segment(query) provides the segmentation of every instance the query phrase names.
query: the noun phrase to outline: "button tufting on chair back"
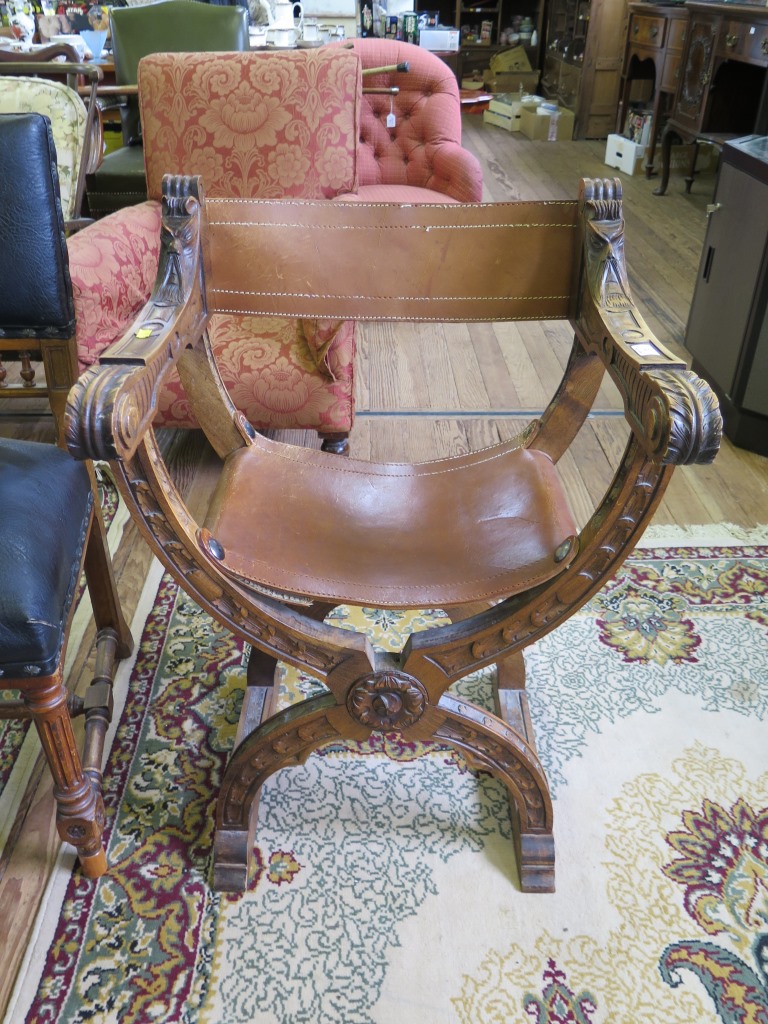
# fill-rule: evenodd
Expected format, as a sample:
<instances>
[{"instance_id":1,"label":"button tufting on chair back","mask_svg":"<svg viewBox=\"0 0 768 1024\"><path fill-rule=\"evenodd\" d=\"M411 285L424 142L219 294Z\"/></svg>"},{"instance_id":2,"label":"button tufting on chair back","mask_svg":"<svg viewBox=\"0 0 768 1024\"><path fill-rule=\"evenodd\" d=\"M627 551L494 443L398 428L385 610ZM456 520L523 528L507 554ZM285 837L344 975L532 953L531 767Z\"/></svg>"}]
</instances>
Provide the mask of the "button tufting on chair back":
<instances>
[{"instance_id":1,"label":"button tufting on chair back","mask_svg":"<svg viewBox=\"0 0 768 1024\"><path fill-rule=\"evenodd\" d=\"M367 187L379 186L424 189L441 194L435 201L479 202L482 198L482 177L479 165L473 156L461 148L461 109L456 78L448 66L433 53L411 44L389 40L367 38L353 41L352 47L361 59L363 70L408 62L409 72L384 72L364 77L365 88L397 86L398 95L368 93L363 96L358 162L359 166L360 199L390 198L394 201L429 201L428 197L403 194L366 195ZM389 113L395 114L395 127L386 127Z\"/></svg>"}]
</instances>

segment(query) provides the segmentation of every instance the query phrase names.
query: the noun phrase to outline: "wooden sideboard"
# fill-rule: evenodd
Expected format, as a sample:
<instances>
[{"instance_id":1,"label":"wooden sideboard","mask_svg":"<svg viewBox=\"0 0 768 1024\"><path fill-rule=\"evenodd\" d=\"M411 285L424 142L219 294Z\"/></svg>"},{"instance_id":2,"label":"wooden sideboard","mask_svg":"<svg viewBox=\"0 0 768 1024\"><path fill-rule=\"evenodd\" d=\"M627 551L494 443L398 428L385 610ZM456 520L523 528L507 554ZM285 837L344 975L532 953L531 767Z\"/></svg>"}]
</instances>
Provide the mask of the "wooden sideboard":
<instances>
[{"instance_id":1,"label":"wooden sideboard","mask_svg":"<svg viewBox=\"0 0 768 1024\"><path fill-rule=\"evenodd\" d=\"M768 8L742 4L689 2L684 5L688 15L680 73L672 111L662 136L662 178L654 194L663 195L668 185L672 142L676 139L686 144L710 141L720 144L728 138L752 133L765 134L768 130ZM686 183L689 190L693 179L696 147Z\"/></svg>"},{"instance_id":2,"label":"wooden sideboard","mask_svg":"<svg viewBox=\"0 0 768 1024\"><path fill-rule=\"evenodd\" d=\"M642 99L650 103L652 115L652 132L646 153L645 176L650 177L653 171L656 142L660 132L661 115L668 113L677 91L689 13L682 5L665 7L645 2L637 2L629 4L629 19L616 128L618 135L623 132L628 109L634 99Z\"/></svg>"}]
</instances>

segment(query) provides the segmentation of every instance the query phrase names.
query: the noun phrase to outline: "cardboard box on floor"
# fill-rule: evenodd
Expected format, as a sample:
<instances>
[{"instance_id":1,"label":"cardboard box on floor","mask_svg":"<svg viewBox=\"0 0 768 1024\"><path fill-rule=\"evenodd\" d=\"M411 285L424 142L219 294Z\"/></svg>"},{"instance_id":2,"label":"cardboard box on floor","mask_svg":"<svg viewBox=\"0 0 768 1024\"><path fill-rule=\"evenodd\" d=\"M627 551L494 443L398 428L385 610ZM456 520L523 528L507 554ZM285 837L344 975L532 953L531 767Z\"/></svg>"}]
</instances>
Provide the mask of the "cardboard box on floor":
<instances>
[{"instance_id":1,"label":"cardboard box on floor","mask_svg":"<svg viewBox=\"0 0 768 1024\"><path fill-rule=\"evenodd\" d=\"M542 101L542 97L528 96L521 97L519 93L502 94L495 94L488 104L488 110L484 112L484 121L511 132L520 131L521 113L525 105L537 106Z\"/></svg>"},{"instance_id":2,"label":"cardboard box on floor","mask_svg":"<svg viewBox=\"0 0 768 1024\"><path fill-rule=\"evenodd\" d=\"M521 90L526 93L534 93L538 87L539 73L532 69L524 47L520 46L497 53L491 58L489 68L483 72L483 83L485 88L494 93L519 93Z\"/></svg>"},{"instance_id":3,"label":"cardboard box on floor","mask_svg":"<svg viewBox=\"0 0 768 1024\"><path fill-rule=\"evenodd\" d=\"M529 72L494 72L490 69L486 69L483 74L483 87L493 93L519 93L521 89L526 93L535 93L539 83L539 72L535 71Z\"/></svg>"},{"instance_id":4,"label":"cardboard box on floor","mask_svg":"<svg viewBox=\"0 0 768 1024\"><path fill-rule=\"evenodd\" d=\"M571 140L573 136L574 122L574 113L560 106L556 111L543 110L539 107L529 107L524 105L521 110L520 129L521 133L531 140L543 140L556 141Z\"/></svg>"}]
</instances>

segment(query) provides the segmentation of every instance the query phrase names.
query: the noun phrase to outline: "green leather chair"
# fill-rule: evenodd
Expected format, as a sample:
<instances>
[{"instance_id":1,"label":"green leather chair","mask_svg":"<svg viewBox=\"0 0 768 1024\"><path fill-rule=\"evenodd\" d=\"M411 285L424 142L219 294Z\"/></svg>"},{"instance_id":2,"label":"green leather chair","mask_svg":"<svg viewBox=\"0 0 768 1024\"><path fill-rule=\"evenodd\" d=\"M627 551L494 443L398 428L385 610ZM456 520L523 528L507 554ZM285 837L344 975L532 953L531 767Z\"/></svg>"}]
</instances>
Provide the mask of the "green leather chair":
<instances>
[{"instance_id":1,"label":"green leather chair","mask_svg":"<svg viewBox=\"0 0 768 1024\"><path fill-rule=\"evenodd\" d=\"M136 85L139 61L151 52L249 51L248 12L246 7L213 5L195 0L164 0L139 7L110 8L110 27L117 85ZM88 207L91 217L98 217L147 199L138 99L136 95L128 95L121 110L123 146L105 155L99 167L87 177L86 188Z\"/></svg>"}]
</instances>

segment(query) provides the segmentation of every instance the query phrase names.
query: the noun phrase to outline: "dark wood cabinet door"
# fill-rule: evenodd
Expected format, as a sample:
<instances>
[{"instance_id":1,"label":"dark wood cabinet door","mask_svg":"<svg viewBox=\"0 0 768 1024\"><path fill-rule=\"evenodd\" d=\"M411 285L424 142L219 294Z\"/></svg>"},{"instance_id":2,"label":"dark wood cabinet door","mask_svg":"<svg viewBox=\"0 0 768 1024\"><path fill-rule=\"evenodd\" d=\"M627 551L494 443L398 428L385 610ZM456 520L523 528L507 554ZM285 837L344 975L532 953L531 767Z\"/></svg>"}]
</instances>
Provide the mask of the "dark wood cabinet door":
<instances>
[{"instance_id":1,"label":"dark wood cabinet door","mask_svg":"<svg viewBox=\"0 0 768 1024\"><path fill-rule=\"evenodd\" d=\"M674 119L682 127L696 133L700 131L704 122L709 91L708 86L712 75L720 18L697 15L692 17L688 32L688 38L683 60L679 89L676 102Z\"/></svg>"}]
</instances>

